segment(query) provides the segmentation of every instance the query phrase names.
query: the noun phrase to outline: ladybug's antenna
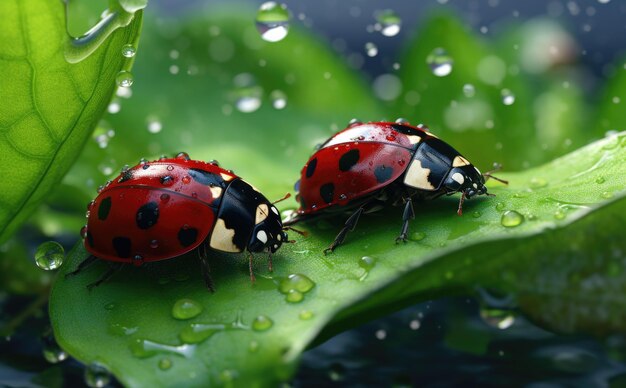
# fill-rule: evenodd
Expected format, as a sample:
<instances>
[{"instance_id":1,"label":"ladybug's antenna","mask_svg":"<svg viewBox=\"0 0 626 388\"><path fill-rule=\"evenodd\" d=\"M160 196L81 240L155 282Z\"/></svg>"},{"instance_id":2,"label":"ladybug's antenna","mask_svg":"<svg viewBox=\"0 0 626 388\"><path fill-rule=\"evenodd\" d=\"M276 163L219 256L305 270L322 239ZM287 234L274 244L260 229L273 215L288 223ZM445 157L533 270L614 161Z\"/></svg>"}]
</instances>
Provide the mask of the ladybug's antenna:
<instances>
[{"instance_id":1,"label":"ladybug's antenna","mask_svg":"<svg viewBox=\"0 0 626 388\"><path fill-rule=\"evenodd\" d=\"M457 213L459 216L462 216L462 208L464 201L466 197L466 195L464 191L463 191L461 196L458 208Z\"/></svg>"},{"instance_id":2,"label":"ladybug's antenna","mask_svg":"<svg viewBox=\"0 0 626 388\"><path fill-rule=\"evenodd\" d=\"M484 180L488 180L490 178L502 183L508 185L509 182L505 180L496 177L492 175L491 174L498 171L502 169L502 165L498 163L494 163L493 168L493 169L482 174L486 179Z\"/></svg>"},{"instance_id":3,"label":"ladybug's antenna","mask_svg":"<svg viewBox=\"0 0 626 388\"><path fill-rule=\"evenodd\" d=\"M274 204L275 204L287 199L291 197L291 195L288 191L285 196L271 203Z\"/></svg>"},{"instance_id":4,"label":"ladybug's antenna","mask_svg":"<svg viewBox=\"0 0 626 388\"><path fill-rule=\"evenodd\" d=\"M305 231L302 231L294 228L290 226L285 226L287 227L283 227L283 230L290 230L295 232L302 236L306 237L309 234Z\"/></svg>"}]
</instances>

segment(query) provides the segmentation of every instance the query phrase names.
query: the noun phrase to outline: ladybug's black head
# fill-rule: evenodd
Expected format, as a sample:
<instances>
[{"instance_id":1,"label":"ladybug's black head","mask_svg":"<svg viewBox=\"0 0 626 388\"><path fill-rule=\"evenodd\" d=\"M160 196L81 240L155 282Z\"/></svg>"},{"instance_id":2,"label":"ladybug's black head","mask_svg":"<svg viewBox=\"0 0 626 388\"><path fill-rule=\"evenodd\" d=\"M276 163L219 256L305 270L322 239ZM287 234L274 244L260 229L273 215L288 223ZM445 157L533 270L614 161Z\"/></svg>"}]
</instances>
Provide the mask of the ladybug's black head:
<instances>
[{"instance_id":1,"label":"ladybug's black head","mask_svg":"<svg viewBox=\"0 0 626 388\"><path fill-rule=\"evenodd\" d=\"M448 194L459 192L464 193L466 198L470 198L476 195L482 195L487 194L487 189L485 186L485 179L478 169L470 164L452 168L448 174L444 182L444 186Z\"/></svg>"},{"instance_id":2,"label":"ladybug's black head","mask_svg":"<svg viewBox=\"0 0 626 388\"><path fill-rule=\"evenodd\" d=\"M283 243L288 241L288 235L284 232L282 222L278 211L275 206L270 203L264 203L259 205L257 212L257 221L252 232L248 245L249 252L265 252L274 253L280 248Z\"/></svg>"}]
</instances>

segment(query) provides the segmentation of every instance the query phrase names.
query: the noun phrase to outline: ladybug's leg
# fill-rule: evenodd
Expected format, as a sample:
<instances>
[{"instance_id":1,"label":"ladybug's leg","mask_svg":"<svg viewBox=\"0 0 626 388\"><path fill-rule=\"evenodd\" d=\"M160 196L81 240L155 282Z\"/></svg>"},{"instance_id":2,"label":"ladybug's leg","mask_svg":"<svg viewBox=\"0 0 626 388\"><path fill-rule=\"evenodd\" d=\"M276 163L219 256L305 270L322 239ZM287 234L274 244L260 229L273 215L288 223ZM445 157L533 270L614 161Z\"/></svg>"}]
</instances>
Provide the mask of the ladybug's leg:
<instances>
[{"instance_id":1,"label":"ladybug's leg","mask_svg":"<svg viewBox=\"0 0 626 388\"><path fill-rule=\"evenodd\" d=\"M364 210L364 205L362 205L348 218L343 227L337 235L334 240L329 247L324 250L324 254L327 254L329 252L333 252L336 247L340 245L344 241L346 236L349 231L353 231L355 227L358 222L360 216Z\"/></svg>"},{"instance_id":2,"label":"ladybug's leg","mask_svg":"<svg viewBox=\"0 0 626 388\"><path fill-rule=\"evenodd\" d=\"M201 266L201 270L202 276L206 286L211 292L215 291L214 287L214 283L210 274L210 268L208 260L208 257L205 244L203 244L197 249L200 262Z\"/></svg>"},{"instance_id":3,"label":"ladybug's leg","mask_svg":"<svg viewBox=\"0 0 626 388\"><path fill-rule=\"evenodd\" d=\"M253 272L253 256L251 252L249 252L249 264L250 278L252 283L254 283L256 280L255 276Z\"/></svg>"},{"instance_id":4,"label":"ladybug's leg","mask_svg":"<svg viewBox=\"0 0 626 388\"><path fill-rule=\"evenodd\" d=\"M403 222L400 234L396 239L396 243L399 243L400 241L405 242L407 241L407 235L409 227L409 222L415 218L415 215L412 203L412 199L410 197L404 201L406 202L403 213Z\"/></svg>"},{"instance_id":5,"label":"ladybug's leg","mask_svg":"<svg viewBox=\"0 0 626 388\"><path fill-rule=\"evenodd\" d=\"M66 273L65 276L66 278L70 276L73 276L77 274L87 268L92 264L97 261L97 257L91 255L82 261L74 271Z\"/></svg>"},{"instance_id":6,"label":"ladybug's leg","mask_svg":"<svg viewBox=\"0 0 626 388\"><path fill-rule=\"evenodd\" d=\"M124 266L124 263L111 263L107 271L96 281L87 285L88 290L90 290L108 280Z\"/></svg>"}]
</instances>

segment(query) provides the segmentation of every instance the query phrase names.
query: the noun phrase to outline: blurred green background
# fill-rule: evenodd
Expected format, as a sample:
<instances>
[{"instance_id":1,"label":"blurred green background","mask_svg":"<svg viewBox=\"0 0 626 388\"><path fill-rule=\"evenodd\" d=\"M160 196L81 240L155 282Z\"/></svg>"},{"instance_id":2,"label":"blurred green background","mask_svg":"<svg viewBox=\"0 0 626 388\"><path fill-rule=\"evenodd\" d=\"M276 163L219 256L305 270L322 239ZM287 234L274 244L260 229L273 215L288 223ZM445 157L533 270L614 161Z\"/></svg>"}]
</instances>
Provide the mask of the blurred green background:
<instances>
[{"instance_id":1,"label":"blurred green background","mask_svg":"<svg viewBox=\"0 0 626 388\"><path fill-rule=\"evenodd\" d=\"M59 241L67 250L77 242L86 206L100 184L115 176L123 165L184 150L197 159L216 159L243 177L249 177L270 198L279 198L294 182L303 163L314 147L355 117L365 121L402 118L427 125L484 171L497 161L511 172L539 165L613 132L626 129L626 76L624 24L626 5L619 1L472 1L434 0L418 4L396 1L290 1L285 3L290 16L287 35L277 43L264 40L255 21L260 2L152 1L146 11L130 88L120 88L76 164L48 199L13 238L0 247L0 335L0 384L15 385L45 381L47 386L82 383L82 365L70 360L57 364L59 352L47 333L46 297L52 277L22 257L33 257L37 245L46 240ZM448 385L510 382L512 377L524 385L541 382L557 383L624 384L624 342L620 336L603 341L587 338L568 338L548 333L505 311L494 319L476 300L452 299L422 304L341 335L306 353L294 386L337 383L417 385L434 379ZM97 21L107 2L71 1L69 33L78 37ZM541 365L536 374L524 374L525 369ZM440 368L413 368L424 363ZM279 138L267 136L267 132L282 134ZM384 370L374 377L373 368ZM478 370L488 375L477 379Z\"/></svg>"}]
</instances>

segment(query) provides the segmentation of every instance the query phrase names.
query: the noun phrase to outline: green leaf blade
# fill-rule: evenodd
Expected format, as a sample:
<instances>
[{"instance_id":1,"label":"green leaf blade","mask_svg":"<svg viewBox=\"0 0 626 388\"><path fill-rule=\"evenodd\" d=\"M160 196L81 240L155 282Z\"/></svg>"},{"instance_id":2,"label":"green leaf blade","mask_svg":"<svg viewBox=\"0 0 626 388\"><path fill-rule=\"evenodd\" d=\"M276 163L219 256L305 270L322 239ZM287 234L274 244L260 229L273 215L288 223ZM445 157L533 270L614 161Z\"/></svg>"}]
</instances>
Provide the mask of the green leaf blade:
<instances>
[{"instance_id":1,"label":"green leaf blade","mask_svg":"<svg viewBox=\"0 0 626 388\"><path fill-rule=\"evenodd\" d=\"M127 62L120 53L121 47L138 36L142 18L141 13L137 13L130 27L117 30L99 50L78 64L71 65L64 59L64 46L69 38L65 32L63 2L30 1L4 1L2 10L7 17L7 22L0 26L0 35L6 38L0 48L0 71L3 75L0 91L3 103L0 109L0 150L4 178L0 184L0 190L3 194L0 210L0 240L6 240L46 197L49 192L61 179L75 160L86 139L105 109L116 86L114 81L117 73Z\"/></svg>"},{"instance_id":2,"label":"green leaf blade","mask_svg":"<svg viewBox=\"0 0 626 388\"><path fill-rule=\"evenodd\" d=\"M321 253L337 232L342 219L332 219L300 225L311 234L282 249L274 256L274 272L270 273L261 261L255 264L257 283L252 285L247 275L246 257L211 254L212 272L218 289L213 295L206 290L197 271L197 259L192 255L173 261L157 276L138 269L122 272L109 282L87 293L85 286L99 277L106 266L99 265L75 277L57 280L50 303L52 321L59 344L83 362L98 360L105 363L122 382L132 386L153 383L176 385L195 375L193 384L249 384L265 386L287 379L294 369L300 354L315 341L385 312L437 296L471 292L476 286L498 289L515 295L522 309L540 322L556 330L599 332L625 330L620 315L612 316L610 324L601 316L564 325L549 314L552 300L535 291L546 282L541 269L548 266L556 277L572 249L583 246L583 253L595 250L605 253L602 244L624 226L624 217L607 221L616 210L624 207L626 133L597 142L534 170L502 175L512 183L506 188L495 182L489 187L498 197L467 201L463 218L455 215L456 200L450 198L416 205L417 219L411 224L412 238L407 244L393 244L400 225L401 209L365 216L343 245L330 256ZM304 274L316 284L299 303L290 303L278 289L289 274ZM173 318L171 308L182 298L192 299L203 306L202 314L184 322ZM584 288L558 285L553 289L562 294L572 291L581 297L562 304L562 311L573 312L585 299ZM224 327L195 342L184 335L195 324L196 328L210 325ZM517 210L525 219L518 227L505 228L500 222L505 210ZM80 245L72 254L61 275L73 269L86 254ZM274 323L267 331L252 330L254 320L261 315L269 317ZM583 268L593 268L594 263L585 261L587 255L579 255L573 262ZM586 304L603 303L603 293L593 293ZM626 277L618 273L616 283L620 290L626 289ZM163 359L171 360L173 366L166 371L160 368ZM601 234L590 234L589 230L601 225L607 229ZM361 265L363 255L373 258L367 266ZM554 217L557 209L566 213L562 219ZM546 233L559 234L553 239L541 237ZM602 195L605 191L613 193L612 200ZM546 184L537 184L536 176L546 180ZM573 236L578 244L571 244L567 236ZM184 352L193 347L193 357ZM553 197L560 201L544 200Z\"/></svg>"}]
</instances>

